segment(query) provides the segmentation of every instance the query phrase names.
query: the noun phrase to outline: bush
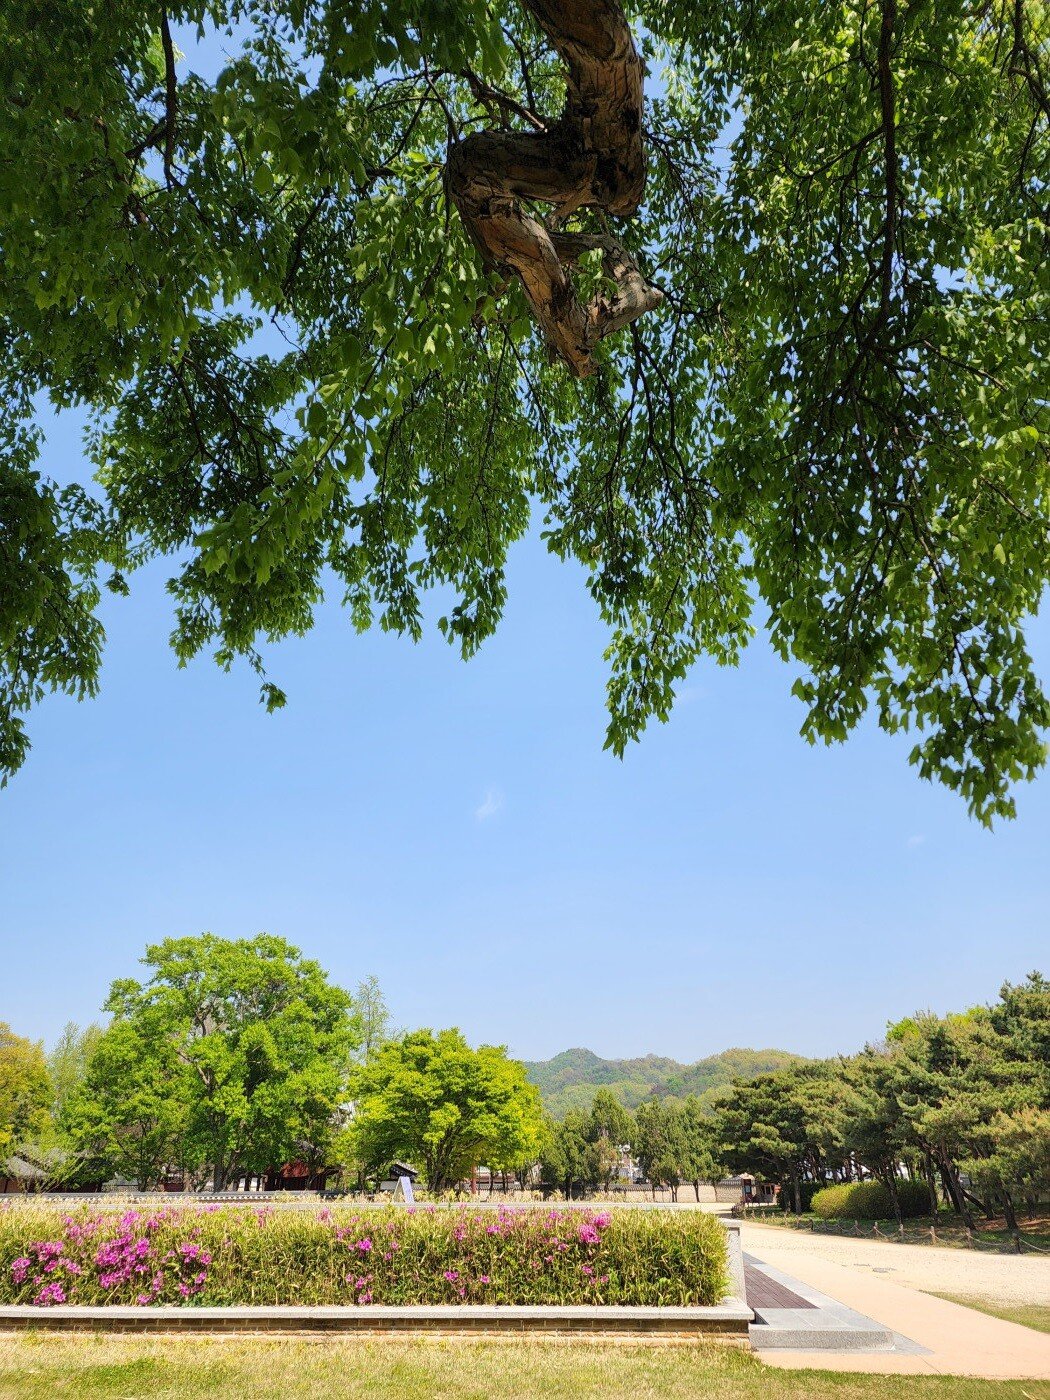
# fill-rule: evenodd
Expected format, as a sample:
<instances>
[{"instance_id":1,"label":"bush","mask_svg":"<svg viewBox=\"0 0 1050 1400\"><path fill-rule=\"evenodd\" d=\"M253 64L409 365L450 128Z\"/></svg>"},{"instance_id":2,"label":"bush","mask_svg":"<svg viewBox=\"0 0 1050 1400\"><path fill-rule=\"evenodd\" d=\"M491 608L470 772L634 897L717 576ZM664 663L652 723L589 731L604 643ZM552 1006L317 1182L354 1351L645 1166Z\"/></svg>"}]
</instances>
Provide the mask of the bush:
<instances>
[{"instance_id":1,"label":"bush","mask_svg":"<svg viewBox=\"0 0 1050 1400\"><path fill-rule=\"evenodd\" d=\"M606 1211L575 1209L389 1207L306 1210L265 1206L171 1206L149 1213L135 1211L62 1215L47 1207L0 1207L0 1303L53 1304L341 1305L366 1304L575 1304L694 1305L716 1303L729 1291L725 1231L716 1219L698 1212Z\"/></svg>"},{"instance_id":2,"label":"bush","mask_svg":"<svg viewBox=\"0 0 1050 1400\"><path fill-rule=\"evenodd\" d=\"M868 1180L861 1182L845 1183L823 1188L815 1193L812 1199L811 1210L823 1219L879 1220L896 1218L890 1193L879 1181ZM903 1217L908 1218L925 1215L931 1211L928 1189L921 1183L903 1179L897 1182L897 1191Z\"/></svg>"},{"instance_id":3,"label":"bush","mask_svg":"<svg viewBox=\"0 0 1050 1400\"><path fill-rule=\"evenodd\" d=\"M804 1180L800 1185L800 1192L801 1210L807 1213L811 1208L811 1204L814 1196L820 1188L819 1183ZM794 1198L791 1182L782 1182L778 1198L778 1204L784 1212L794 1212Z\"/></svg>"}]
</instances>

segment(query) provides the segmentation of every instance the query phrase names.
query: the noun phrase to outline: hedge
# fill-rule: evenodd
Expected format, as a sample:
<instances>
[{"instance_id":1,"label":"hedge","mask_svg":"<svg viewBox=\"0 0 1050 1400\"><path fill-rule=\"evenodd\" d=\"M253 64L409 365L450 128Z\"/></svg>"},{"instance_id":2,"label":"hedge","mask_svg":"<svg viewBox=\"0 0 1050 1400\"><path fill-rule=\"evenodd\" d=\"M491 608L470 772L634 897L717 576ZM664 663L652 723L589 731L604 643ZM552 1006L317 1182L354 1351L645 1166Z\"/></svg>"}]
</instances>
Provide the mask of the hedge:
<instances>
[{"instance_id":1,"label":"hedge","mask_svg":"<svg viewBox=\"0 0 1050 1400\"><path fill-rule=\"evenodd\" d=\"M697 1212L566 1209L386 1207L306 1210L240 1206L172 1206L152 1211L58 1213L53 1207L0 1206L0 1303L185 1305L556 1304L699 1305L717 1303L729 1290L725 1232L716 1218Z\"/></svg>"},{"instance_id":2,"label":"hedge","mask_svg":"<svg viewBox=\"0 0 1050 1400\"><path fill-rule=\"evenodd\" d=\"M890 1193L880 1181L867 1180L862 1182L845 1183L823 1188L814 1194L811 1205L812 1212L824 1219L882 1220L896 1218ZM902 1179L897 1182L897 1192L903 1217L908 1218L930 1214L930 1199L927 1187L922 1183Z\"/></svg>"},{"instance_id":3,"label":"hedge","mask_svg":"<svg viewBox=\"0 0 1050 1400\"><path fill-rule=\"evenodd\" d=\"M800 1202L802 1211L806 1212L810 1210L814 1195L821 1189L817 1183L809 1181L804 1181L799 1184ZM781 1210L788 1212L794 1212L794 1195L792 1183L788 1180L781 1183L778 1200Z\"/></svg>"}]
</instances>

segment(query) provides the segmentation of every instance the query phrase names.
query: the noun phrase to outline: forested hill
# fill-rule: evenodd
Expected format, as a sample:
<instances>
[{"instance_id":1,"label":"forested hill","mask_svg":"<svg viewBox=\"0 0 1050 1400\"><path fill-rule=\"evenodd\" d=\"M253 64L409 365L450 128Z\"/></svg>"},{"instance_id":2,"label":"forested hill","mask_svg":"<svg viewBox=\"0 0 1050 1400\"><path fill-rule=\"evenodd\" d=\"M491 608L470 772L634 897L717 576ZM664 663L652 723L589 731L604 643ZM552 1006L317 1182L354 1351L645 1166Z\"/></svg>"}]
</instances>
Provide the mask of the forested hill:
<instances>
[{"instance_id":1,"label":"forested hill","mask_svg":"<svg viewBox=\"0 0 1050 1400\"><path fill-rule=\"evenodd\" d=\"M585 1048L571 1048L546 1061L526 1062L527 1077L540 1089L545 1106L557 1117L573 1107L588 1107L597 1088L610 1087L629 1109L652 1096L683 1098L692 1093L709 1099L735 1078L748 1079L799 1061L803 1058L781 1050L732 1048L689 1065L653 1055L630 1059L604 1059Z\"/></svg>"}]
</instances>

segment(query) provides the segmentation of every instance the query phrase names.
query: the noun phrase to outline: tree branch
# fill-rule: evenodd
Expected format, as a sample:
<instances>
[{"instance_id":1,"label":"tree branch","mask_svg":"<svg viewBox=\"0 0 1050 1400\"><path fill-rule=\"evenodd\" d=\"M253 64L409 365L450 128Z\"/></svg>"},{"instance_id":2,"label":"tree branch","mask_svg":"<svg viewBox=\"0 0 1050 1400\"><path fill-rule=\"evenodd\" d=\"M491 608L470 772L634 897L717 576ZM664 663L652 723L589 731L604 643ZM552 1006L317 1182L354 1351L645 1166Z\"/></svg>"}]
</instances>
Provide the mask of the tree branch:
<instances>
[{"instance_id":1,"label":"tree branch","mask_svg":"<svg viewBox=\"0 0 1050 1400\"><path fill-rule=\"evenodd\" d=\"M644 70L628 24L617 0L522 0L566 64L566 105L556 124L530 133L491 130L472 134L452 147L445 172L449 194L489 269L518 277L538 324L555 354L580 378L597 368L591 351L598 341L659 304L663 296L640 272L635 261L613 236L560 235L553 229L577 209L590 205L612 215L627 216L636 212L644 192L645 168L641 118ZM601 248L604 274L616 285L612 296L601 290L583 306L568 271L583 252ZM545 224L522 204L526 200L554 205L554 216ZM535 123L535 114L519 112Z\"/></svg>"}]
</instances>

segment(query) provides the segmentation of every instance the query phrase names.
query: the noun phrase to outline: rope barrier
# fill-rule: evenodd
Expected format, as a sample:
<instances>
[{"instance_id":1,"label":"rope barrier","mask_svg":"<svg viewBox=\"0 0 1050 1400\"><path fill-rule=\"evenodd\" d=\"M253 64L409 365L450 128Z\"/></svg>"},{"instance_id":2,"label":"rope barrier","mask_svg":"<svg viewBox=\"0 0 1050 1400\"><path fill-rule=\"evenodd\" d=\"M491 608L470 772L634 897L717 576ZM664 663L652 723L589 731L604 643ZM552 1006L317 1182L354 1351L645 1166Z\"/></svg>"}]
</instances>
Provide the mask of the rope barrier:
<instances>
[{"instance_id":1,"label":"rope barrier","mask_svg":"<svg viewBox=\"0 0 1050 1400\"><path fill-rule=\"evenodd\" d=\"M1035 1242L1018 1231L1008 1232L1008 1238L983 1239L969 1226L942 1226L939 1234L936 1226L916 1227L910 1234L902 1224L893 1233L885 1233L875 1221L870 1230L862 1229L859 1221L822 1221L812 1218L785 1216L775 1224L777 1228L803 1229L812 1233L875 1239L890 1243L928 1244L943 1247L960 1247L998 1253L1021 1253L1031 1252L1050 1255L1050 1246ZM771 1220L770 1213L742 1207L733 1212L747 1220Z\"/></svg>"}]
</instances>

